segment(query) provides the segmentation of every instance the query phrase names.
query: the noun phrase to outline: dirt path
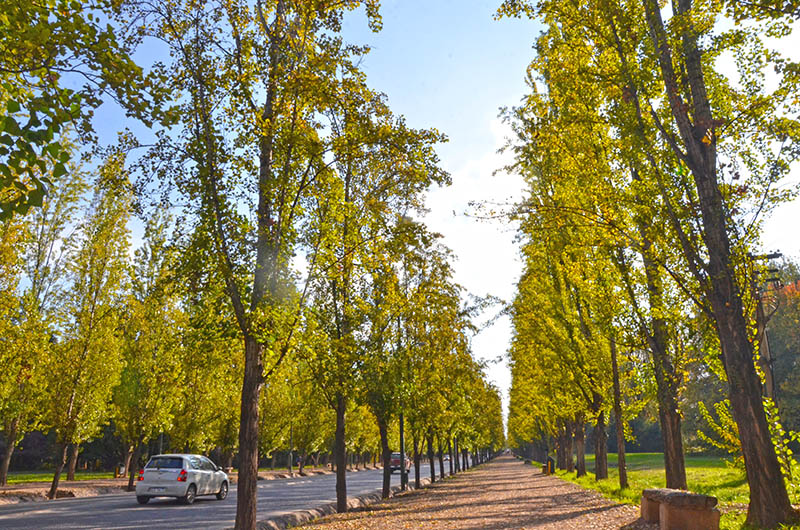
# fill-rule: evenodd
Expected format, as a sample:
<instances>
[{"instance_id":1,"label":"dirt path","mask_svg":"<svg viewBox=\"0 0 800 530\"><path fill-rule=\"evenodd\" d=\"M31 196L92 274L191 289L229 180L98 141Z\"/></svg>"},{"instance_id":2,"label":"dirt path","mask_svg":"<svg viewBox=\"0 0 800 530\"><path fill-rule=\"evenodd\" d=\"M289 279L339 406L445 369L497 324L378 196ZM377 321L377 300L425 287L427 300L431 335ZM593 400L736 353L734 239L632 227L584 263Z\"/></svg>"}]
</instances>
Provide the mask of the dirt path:
<instances>
[{"instance_id":1,"label":"dirt path","mask_svg":"<svg viewBox=\"0 0 800 530\"><path fill-rule=\"evenodd\" d=\"M323 518L302 528L309 530L425 528L469 530L488 529L606 529L615 528L644 529L650 527L638 522L638 507L617 504L597 494L555 477L542 475L539 470L510 456L502 456L490 463L419 491L411 492L359 511Z\"/></svg>"}]
</instances>

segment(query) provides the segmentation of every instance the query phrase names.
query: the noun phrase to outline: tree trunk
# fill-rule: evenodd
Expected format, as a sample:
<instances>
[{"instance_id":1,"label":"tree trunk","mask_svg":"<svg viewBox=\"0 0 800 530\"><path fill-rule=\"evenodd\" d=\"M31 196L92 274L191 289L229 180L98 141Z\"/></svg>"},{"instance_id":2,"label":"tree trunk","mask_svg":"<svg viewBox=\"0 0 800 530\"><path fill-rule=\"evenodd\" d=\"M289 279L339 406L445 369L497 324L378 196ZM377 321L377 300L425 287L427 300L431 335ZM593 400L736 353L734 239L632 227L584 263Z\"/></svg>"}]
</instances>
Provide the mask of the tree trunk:
<instances>
[{"instance_id":1,"label":"tree trunk","mask_svg":"<svg viewBox=\"0 0 800 530\"><path fill-rule=\"evenodd\" d=\"M235 530L255 530L257 519L258 438L259 396L262 383L262 369L261 356L262 346L251 336L245 334L245 356L244 373L241 397L241 412L239 438L239 464L237 490L237 507L235 525Z\"/></svg>"},{"instance_id":2,"label":"tree trunk","mask_svg":"<svg viewBox=\"0 0 800 530\"><path fill-rule=\"evenodd\" d=\"M558 469L565 470L567 466L566 463L566 429L564 426L560 426L558 432L556 439L556 465Z\"/></svg>"},{"instance_id":3,"label":"tree trunk","mask_svg":"<svg viewBox=\"0 0 800 530\"><path fill-rule=\"evenodd\" d=\"M16 447L16 442L18 423L18 418L11 421L8 432L6 434L7 445L6 446L6 451L0 463L0 486L5 486L7 483L7 479L11 458Z\"/></svg>"},{"instance_id":4,"label":"tree trunk","mask_svg":"<svg viewBox=\"0 0 800 530\"><path fill-rule=\"evenodd\" d=\"M579 477L586 475L585 450L585 425L582 417L579 417L576 421L575 437L576 453L576 475Z\"/></svg>"},{"instance_id":5,"label":"tree trunk","mask_svg":"<svg viewBox=\"0 0 800 530\"><path fill-rule=\"evenodd\" d=\"M56 447L55 458L56 467L50 489L48 493L47 498L52 500L56 498L61 473L66 462L67 454L67 443L58 443Z\"/></svg>"},{"instance_id":6,"label":"tree trunk","mask_svg":"<svg viewBox=\"0 0 800 530\"><path fill-rule=\"evenodd\" d=\"M461 472L459 445L458 437L455 437L453 441L453 453L452 457L454 464L455 472L457 473Z\"/></svg>"},{"instance_id":7,"label":"tree trunk","mask_svg":"<svg viewBox=\"0 0 800 530\"><path fill-rule=\"evenodd\" d=\"M141 448L142 444L141 439L135 443L131 464L132 465L138 467L140 461L141 453ZM134 482L137 474L133 472L129 473L127 491L134 491L135 489Z\"/></svg>"},{"instance_id":8,"label":"tree trunk","mask_svg":"<svg viewBox=\"0 0 800 530\"><path fill-rule=\"evenodd\" d=\"M415 433L412 438L414 455L413 453L413 460L415 469L414 473L415 483L415 488L418 489L421 487L420 473L421 461L421 456L418 437Z\"/></svg>"},{"instance_id":9,"label":"tree trunk","mask_svg":"<svg viewBox=\"0 0 800 530\"><path fill-rule=\"evenodd\" d=\"M594 430L595 454L595 479L599 480L608 478L607 449L607 439L605 417L605 412L601 410L598 415L597 423Z\"/></svg>"},{"instance_id":10,"label":"tree trunk","mask_svg":"<svg viewBox=\"0 0 800 530\"><path fill-rule=\"evenodd\" d=\"M228 449L223 453L222 458L222 466L226 473L229 473L233 466L233 459L234 455L232 450ZM161 449L159 452L161 453Z\"/></svg>"},{"instance_id":11,"label":"tree trunk","mask_svg":"<svg viewBox=\"0 0 800 530\"><path fill-rule=\"evenodd\" d=\"M3 456L2 461L0 461L0 486L4 486L7 485L7 479L10 462L11 458L16 447L16 443L9 442L7 444L6 451ZM9 433L8 440L13 439Z\"/></svg>"},{"instance_id":12,"label":"tree trunk","mask_svg":"<svg viewBox=\"0 0 800 530\"><path fill-rule=\"evenodd\" d=\"M435 461L434 457L433 442L433 435L430 431L427 436L427 455L429 462L431 478L431 483L435 483L436 479Z\"/></svg>"},{"instance_id":13,"label":"tree trunk","mask_svg":"<svg viewBox=\"0 0 800 530\"><path fill-rule=\"evenodd\" d=\"M454 465L454 460L453 456L452 443L450 438L448 436L448 450L449 462L448 460L449 466L449 475L451 476L453 475L455 470Z\"/></svg>"},{"instance_id":14,"label":"tree trunk","mask_svg":"<svg viewBox=\"0 0 800 530\"><path fill-rule=\"evenodd\" d=\"M391 463L391 450L389 446L388 433L388 426L385 419L382 416L377 418L377 421L379 429L381 448L381 458L383 467L382 496L383 499L389 498L391 490L391 471L390 467Z\"/></svg>"},{"instance_id":15,"label":"tree trunk","mask_svg":"<svg viewBox=\"0 0 800 530\"><path fill-rule=\"evenodd\" d=\"M724 317L717 322L729 384L729 394L733 416L738 426L750 492L750 500L746 522L751 525L770 528L798 518L790 503L774 446L771 439L761 396L761 384L753 365L753 351L745 332L735 333L745 329L742 314L736 315L724 307L723 296L713 304L717 307L714 313L725 313Z\"/></svg>"},{"instance_id":16,"label":"tree trunk","mask_svg":"<svg viewBox=\"0 0 800 530\"><path fill-rule=\"evenodd\" d=\"M618 367L616 342L613 339L610 344L612 371L614 408L614 412L616 428L618 467L620 489L624 489L628 488L626 461L625 455L624 420L622 413L622 409L619 371Z\"/></svg>"},{"instance_id":17,"label":"tree trunk","mask_svg":"<svg viewBox=\"0 0 800 530\"><path fill-rule=\"evenodd\" d=\"M441 441L441 438L437 436L438 440L438 454L440 474L440 479L445 479L444 458L444 453Z\"/></svg>"},{"instance_id":18,"label":"tree trunk","mask_svg":"<svg viewBox=\"0 0 800 530\"><path fill-rule=\"evenodd\" d=\"M668 324L665 319L657 314L665 308L662 293L662 286L659 276L658 267L651 254L652 245L645 224L639 220L638 228L642 242L642 250L641 254L645 271L649 304L654 315L650 318L652 331L645 330L652 358L657 391L659 418L664 447L666 487L674 489L687 489L687 484L684 455L682 443L681 420L678 395L681 382L681 377L670 357ZM639 178L634 171L634 180Z\"/></svg>"},{"instance_id":19,"label":"tree trunk","mask_svg":"<svg viewBox=\"0 0 800 530\"><path fill-rule=\"evenodd\" d=\"M337 508L337 513L345 513L347 509L346 464L345 414L346 408L346 399L342 394L337 394L336 399L336 425L334 450L335 454L336 470L336 486Z\"/></svg>"},{"instance_id":20,"label":"tree trunk","mask_svg":"<svg viewBox=\"0 0 800 530\"><path fill-rule=\"evenodd\" d=\"M126 450L124 457L124 473L120 473L120 478L122 478L129 476L126 474L131 473L130 469L132 456L134 449L133 445L129 445Z\"/></svg>"},{"instance_id":21,"label":"tree trunk","mask_svg":"<svg viewBox=\"0 0 800 530\"><path fill-rule=\"evenodd\" d=\"M72 444L69 448L68 454L67 473L67 481L75 481L75 473L77 465L78 456L80 449L80 444Z\"/></svg>"},{"instance_id":22,"label":"tree trunk","mask_svg":"<svg viewBox=\"0 0 800 530\"><path fill-rule=\"evenodd\" d=\"M565 450L566 466L566 470L571 473L575 471L574 464L573 453L574 449L573 444L573 429L574 431L573 423L570 421L565 422L566 428Z\"/></svg>"}]
</instances>

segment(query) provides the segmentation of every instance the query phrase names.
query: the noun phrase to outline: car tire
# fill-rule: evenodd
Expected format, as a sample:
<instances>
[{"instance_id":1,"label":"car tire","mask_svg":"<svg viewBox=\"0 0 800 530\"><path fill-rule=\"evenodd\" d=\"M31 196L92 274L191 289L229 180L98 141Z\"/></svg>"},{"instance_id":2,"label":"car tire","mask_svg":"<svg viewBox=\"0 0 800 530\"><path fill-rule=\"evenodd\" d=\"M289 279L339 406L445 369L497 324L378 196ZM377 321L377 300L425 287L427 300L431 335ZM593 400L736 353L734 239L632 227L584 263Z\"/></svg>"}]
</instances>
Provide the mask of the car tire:
<instances>
[{"instance_id":1,"label":"car tire","mask_svg":"<svg viewBox=\"0 0 800 530\"><path fill-rule=\"evenodd\" d=\"M227 497L228 493L228 483L224 481L221 485L219 492L215 495L218 500L223 500Z\"/></svg>"},{"instance_id":2,"label":"car tire","mask_svg":"<svg viewBox=\"0 0 800 530\"><path fill-rule=\"evenodd\" d=\"M151 497L149 496L145 496L137 495L136 497L138 503L143 505L148 503Z\"/></svg>"},{"instance_id":3,"label":"car tire","mask_svg":"<svg viewBox=\"0 0 800 530\"><path fill-rule=\"evenodd\" d=\"M187 489L186 494L181 498L182 504L190 505L194 503L196 496L197 491L195 484L190 484Z\"/></svg>"}]
</instances>

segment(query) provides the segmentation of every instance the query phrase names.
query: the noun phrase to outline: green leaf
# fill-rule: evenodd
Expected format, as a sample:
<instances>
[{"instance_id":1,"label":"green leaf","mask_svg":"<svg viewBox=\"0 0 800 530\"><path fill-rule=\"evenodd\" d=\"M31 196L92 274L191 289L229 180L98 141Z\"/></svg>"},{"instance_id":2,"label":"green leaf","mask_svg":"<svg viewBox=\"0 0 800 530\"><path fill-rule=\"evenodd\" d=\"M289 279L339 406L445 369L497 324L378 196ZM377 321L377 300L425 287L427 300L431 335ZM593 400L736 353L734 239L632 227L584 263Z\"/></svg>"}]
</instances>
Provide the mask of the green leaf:
<instances>
[{"instance_id":1,"label":"green leaf","mask_svg":"<svg viewBox=\"0 0 800 530\"><path fill-rule=\"evenodd\" d=\"M28 194L29 201L32 206L41 207L43 204L43 200L45 195L45 191L44 187L37 187Z\"/></svg>"},{"instance_id":2,"label":"green leaf","mask_svg":"<svg viewBox=\"0 0 800 530\"><path fill-rule=\"evenodd\" d=\"M7 109L9 113L15 113L20 111L20 105L17 101L13 100L8 100L7 105Z\"/></svg>"},{"instance_id":3,"label":"green leaf","mask_svg":"<svg viewBox=\"0 0 800 530\"><path fill-rule=\"evenodd\" d=\"M59 162L55 166L53 170L53 178L57 179L67 173L66 167L65 167L63 163Z\"/></svg>"}]
</instances>

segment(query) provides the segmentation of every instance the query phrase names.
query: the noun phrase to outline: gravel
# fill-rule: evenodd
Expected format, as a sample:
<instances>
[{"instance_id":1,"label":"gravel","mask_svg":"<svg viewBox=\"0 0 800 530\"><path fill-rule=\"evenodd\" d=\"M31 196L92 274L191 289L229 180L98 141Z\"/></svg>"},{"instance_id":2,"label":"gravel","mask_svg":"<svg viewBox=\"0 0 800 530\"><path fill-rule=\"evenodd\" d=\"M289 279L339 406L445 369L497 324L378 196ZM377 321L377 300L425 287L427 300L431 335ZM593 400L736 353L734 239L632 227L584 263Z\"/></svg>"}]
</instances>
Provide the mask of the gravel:
<instances>
[{"instance_id":1,"label":"gravel","mask_svg":"<svg viewBox=\"0 0 800 530\"><path fill-rule=\"evenodd\" d=\"M639 522L639 509L635 506L617 504L593 492L553 476L546 476L536 469L506 454L486 464L420 490L406 493L366 508L344 514L338 514L320 519L301 528L308 530L431 528L439 529L590 529L623 528L641 530L658 527Z\"/></svg>"}]
</instances>

